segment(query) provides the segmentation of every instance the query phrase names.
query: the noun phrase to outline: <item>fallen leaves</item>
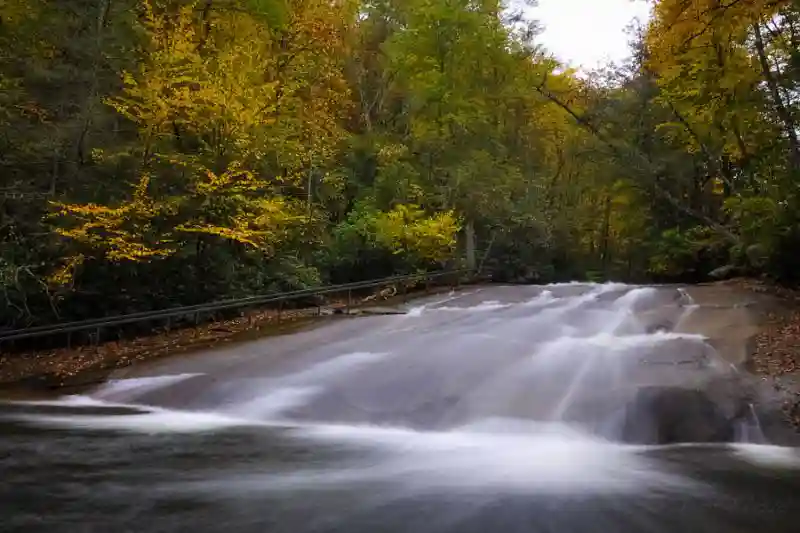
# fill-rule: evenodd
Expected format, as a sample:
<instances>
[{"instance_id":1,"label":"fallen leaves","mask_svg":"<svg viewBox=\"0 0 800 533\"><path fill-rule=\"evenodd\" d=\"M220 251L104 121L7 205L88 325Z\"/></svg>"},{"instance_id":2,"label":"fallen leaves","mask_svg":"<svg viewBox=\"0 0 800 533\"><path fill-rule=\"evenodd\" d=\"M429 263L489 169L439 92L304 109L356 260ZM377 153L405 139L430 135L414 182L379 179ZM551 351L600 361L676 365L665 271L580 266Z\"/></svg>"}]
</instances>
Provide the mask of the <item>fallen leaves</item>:
<instances>
[{"instance_id":1,"label":"fallen leaves","mask_svg":"<svg viewBox=\"0 0 800 533\"><path fill-rule=\"evenodd\" d=\"M784 414L792 425L800 431L800 311L792 311L787 313L772 314L767 317L767 325L761 333L755 338L755 351L751 359L753 372L772 382L775 389L784 394L786 398L782 407Z\"/></svg>"}]
</instances>

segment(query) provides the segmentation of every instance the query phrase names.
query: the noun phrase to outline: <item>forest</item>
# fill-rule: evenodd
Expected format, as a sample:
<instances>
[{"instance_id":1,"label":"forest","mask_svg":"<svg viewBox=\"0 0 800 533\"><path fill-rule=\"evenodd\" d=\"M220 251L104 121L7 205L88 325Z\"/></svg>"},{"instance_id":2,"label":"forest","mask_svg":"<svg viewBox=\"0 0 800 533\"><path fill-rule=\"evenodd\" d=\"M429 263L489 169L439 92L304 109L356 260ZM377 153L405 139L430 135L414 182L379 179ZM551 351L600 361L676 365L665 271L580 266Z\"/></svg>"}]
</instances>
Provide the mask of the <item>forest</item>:
<instances>
[{"instance_id":1,"label":"forest","mask_svg":"<svg viewBox=\"0 0 800 533\"><path fill-rule=\"evenodd\" d=\"M537 40L540 29L525 7L496 0L4 0L0 5L0 328L16 328L464 265L489 270L501 281L623 280L628 281L696 281L733 275L764 276L790 285L800 279L800 93L800 0L661 0L654 3L652 20L630 30L631 61L588 74L560 64Z\"/></svg>"}]
</instances>

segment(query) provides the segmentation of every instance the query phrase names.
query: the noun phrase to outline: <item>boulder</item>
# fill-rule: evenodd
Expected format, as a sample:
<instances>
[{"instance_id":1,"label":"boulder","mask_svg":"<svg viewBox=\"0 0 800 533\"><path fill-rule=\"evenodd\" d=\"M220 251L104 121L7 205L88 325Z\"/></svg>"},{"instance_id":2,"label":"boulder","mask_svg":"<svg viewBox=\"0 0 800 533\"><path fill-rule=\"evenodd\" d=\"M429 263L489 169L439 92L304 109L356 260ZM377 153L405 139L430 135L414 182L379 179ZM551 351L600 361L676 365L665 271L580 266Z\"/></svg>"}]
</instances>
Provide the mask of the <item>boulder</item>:
<instances>
[{"instance_id":1,"label":"boulder","mask_svg":"<svg viewBox=\"0 0 800 533\"><path fill-rule=\"evenodd\" d=\"M713 270L707 275L713 279L722 280L730 278L734 276L737 272L737 268L733 265L727 265L720 267Z\"/></svg>"},{"instance_id":2,"label":"boulder","mask_svg":"<svg viewBox=\"0 0 800 533\"><path fill-rule=\"evenodd\" d=\"M621 435L623 442L638 444L657 444L731 442L735 439L737 417L726 415L725 411L703 391L677 387L653 387L640 388L626 409Z\"/></svg>"}]
</instances>

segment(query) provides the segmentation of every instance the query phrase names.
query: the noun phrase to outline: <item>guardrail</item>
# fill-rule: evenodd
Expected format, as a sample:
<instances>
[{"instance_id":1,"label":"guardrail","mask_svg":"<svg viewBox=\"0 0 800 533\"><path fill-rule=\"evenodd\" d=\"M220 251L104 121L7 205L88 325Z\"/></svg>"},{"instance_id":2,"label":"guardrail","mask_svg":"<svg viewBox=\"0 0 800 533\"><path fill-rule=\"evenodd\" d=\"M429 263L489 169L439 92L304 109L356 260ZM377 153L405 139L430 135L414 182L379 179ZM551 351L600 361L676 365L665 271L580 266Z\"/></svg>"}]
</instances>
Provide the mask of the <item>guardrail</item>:
<instances>
[{"instance_id":1,"label":"guardrail","mask_svg":"<svg viewBox=\"0 0 800 533\"><path fill-rule=\"evenodd\" d=\"M20 329L0 331L0 348L3 344L21 340L29 340L65 334L69 336L73 333L91 331L95 333L93 341L99 342L101 329L140 323L163 320L168 321L173 318L193 316L195 324L199 324L200 314L258 307L268 304L285 302L306 297L337 293L347 293L347 307L353 306L352 295L354 291L398 283L418 282L428 282L454 275L454 285L460 284L463 275L473 273L467 269L460 269L389 277L380 279L279 293L273 293L244 298L219 301L189 306L185 306L155 311L141 312L99 319L93 319Z\"/></svg>"}]
</instances>

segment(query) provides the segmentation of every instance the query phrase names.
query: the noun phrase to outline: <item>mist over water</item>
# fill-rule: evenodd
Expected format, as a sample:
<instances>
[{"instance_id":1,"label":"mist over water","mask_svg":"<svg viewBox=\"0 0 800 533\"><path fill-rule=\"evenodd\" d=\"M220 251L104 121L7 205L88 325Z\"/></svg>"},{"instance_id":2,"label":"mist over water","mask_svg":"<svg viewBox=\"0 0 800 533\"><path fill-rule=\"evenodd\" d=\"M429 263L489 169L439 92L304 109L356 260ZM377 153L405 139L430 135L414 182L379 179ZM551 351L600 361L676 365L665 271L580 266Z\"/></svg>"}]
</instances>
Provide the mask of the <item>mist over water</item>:
<instances>
[{"instance_id":1,"label":"mist over water","mask_svg":"<svg viewBox=\"0 0 800 533\"><path fill-rule=\"evenodd\" d=\"M337 319L312 330L155 365L134 376L114 379L88 394L49 401L9 403L0 408L0 464L7 482L0 496L14 508L7 523L9 531L105 531L123 525L131 531L482 532L492 529L534 532L795 532L800 514L799 450L768 444L742 373L702 335L684 332L698 306L680 289L604 284L565 284L540 287L486 287L437 297L410 305L406 315Z\"/></svg>"}]
</instances>

